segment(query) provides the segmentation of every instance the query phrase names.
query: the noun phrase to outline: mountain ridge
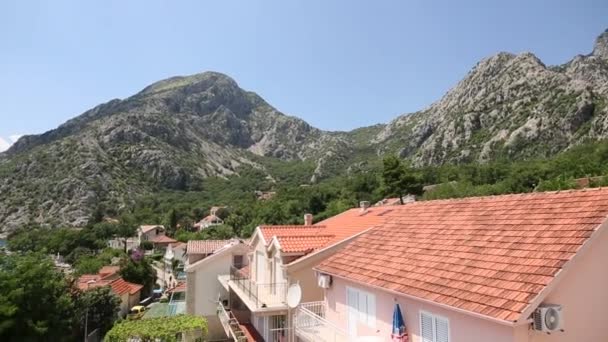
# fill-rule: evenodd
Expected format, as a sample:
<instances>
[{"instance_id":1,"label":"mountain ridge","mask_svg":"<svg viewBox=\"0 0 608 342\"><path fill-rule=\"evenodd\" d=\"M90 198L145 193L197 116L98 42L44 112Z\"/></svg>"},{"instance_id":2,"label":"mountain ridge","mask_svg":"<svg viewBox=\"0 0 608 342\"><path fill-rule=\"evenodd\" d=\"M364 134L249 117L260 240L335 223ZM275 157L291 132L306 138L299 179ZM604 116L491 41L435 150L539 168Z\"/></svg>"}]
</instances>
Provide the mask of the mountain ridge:
<instances>
[{"instance_id":1,"label":"mountain ridge","mask_svg":"<svg viewBox=\"0 0 608 342\"><path fill-rule=\"evenodd\" d=\"M236 175L242 167L257 168L272 177L272 167L264 158L286 162L310 162L315 166L309 177L313 183L387 154L397 154L418 166L449 163L482 162L498 158L521 159L554 155L586 140L599 140L608 137L608 29L598 37L590 54L577 56L563 65L547 66L535 55L528 52L517 54L502 52L479 61L460 82L427 108L398 116L389 122L347 131L327 131L316 128L299 118L283 114L254 92L242 89L232 77L216 72L171 77L146 86L139 92L125 99L114 99L97 106L43 134L24 136L0 156L0 223L12 227L30 222L83 225L100 202L120 209L126 207L139 196L159 189L184 190L196 188L207 177Z\"/></svg>"}]
</instances>

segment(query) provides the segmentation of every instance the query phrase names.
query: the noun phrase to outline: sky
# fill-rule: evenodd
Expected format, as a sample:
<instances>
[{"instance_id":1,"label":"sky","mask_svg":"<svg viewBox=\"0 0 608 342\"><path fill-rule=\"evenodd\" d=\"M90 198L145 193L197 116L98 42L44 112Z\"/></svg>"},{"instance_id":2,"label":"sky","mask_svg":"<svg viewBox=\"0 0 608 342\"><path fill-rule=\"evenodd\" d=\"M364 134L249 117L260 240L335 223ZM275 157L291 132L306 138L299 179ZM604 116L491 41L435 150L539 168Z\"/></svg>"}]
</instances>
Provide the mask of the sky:
<instances>
[{"instance_id":1,"label":"sky","mask_svg":"<svg viewBox=\"0 0 608 342\"><path fill-rule=\"evenodd\" d=\"M43 133L103 102L132 95L155 81L177 75L187 75L212 70L230 75L245 89L255 91L283 113L300 117L316 127L327 130L346 130L389 121L399 115L423 109L438 99L461 79L481 59L501 51L534 53L548 65L564 63L577 54L590 53L596 37L608 27L608 0L550 1L441 1L266 0L178 1L141 0L93 1L51 1L1 0L0 5L0 151L6 148L20 135Z\"/></svg>"}]
</instances>

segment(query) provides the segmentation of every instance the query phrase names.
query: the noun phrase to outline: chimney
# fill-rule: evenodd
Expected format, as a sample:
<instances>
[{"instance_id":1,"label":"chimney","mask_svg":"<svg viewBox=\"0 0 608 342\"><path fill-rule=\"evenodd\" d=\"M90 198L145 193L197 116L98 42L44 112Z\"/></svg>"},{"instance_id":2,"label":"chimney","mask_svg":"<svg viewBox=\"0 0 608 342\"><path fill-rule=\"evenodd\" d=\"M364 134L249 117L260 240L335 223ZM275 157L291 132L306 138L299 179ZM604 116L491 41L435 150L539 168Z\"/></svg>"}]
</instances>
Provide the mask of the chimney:
<instances>
[{"instance_id":1,"label":"chimney","mask_svg":"<svg viewBox=\"0 0 608 342\"><path fill-rule=\"evenodd\" d=\"M313 215L309 213L308 213L304 215L304 225L309 226L313 224Z\"/></svg>"},{"instance_id":2,"label":"chimney","mask_svg":"<svg viewBox=\"0 0 608 342\"><path fill-rule=\"evenodd\" d=\"M370 206L370 202L368 201L360 201L360 205L361 211L366 211Z\"/></svg>"}]
</instances>

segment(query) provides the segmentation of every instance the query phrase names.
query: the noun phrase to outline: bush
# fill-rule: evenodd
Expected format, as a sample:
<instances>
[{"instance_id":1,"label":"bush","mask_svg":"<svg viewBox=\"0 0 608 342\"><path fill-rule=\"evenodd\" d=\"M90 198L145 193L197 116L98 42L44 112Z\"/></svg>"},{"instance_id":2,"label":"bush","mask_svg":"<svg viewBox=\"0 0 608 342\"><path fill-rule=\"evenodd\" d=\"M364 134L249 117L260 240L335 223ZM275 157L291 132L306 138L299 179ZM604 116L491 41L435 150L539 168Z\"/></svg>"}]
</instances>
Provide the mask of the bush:
<instances>
[{"instance_id":1,"label":"bush","mask_svg":"<svg viewBox=\"0 0 608 342\"><path fill-rule=\"evenodd\" d=\"M141 248L145 250L152 250L153 248L154 247L152 242L150 241L142 241L140 245L140 249Z\"/></svg>"}]
</instances>

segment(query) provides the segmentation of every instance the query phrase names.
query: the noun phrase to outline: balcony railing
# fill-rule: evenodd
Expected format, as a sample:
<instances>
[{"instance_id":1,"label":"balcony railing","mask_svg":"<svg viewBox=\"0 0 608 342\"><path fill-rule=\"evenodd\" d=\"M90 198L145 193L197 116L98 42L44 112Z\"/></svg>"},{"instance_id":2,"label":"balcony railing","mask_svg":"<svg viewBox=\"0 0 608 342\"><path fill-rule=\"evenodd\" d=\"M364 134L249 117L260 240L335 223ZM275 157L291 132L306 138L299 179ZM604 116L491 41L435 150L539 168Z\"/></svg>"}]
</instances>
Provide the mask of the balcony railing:
<instances>
[{"instance_id":1,"label":"balcony railing","mask_svg":"<svg viewBox=\"0 0 608 342\"><path fill-rule=\"evenodd\" d=\"M236 342L246 342L247 338L245 334L242 330L238 321L231 311L227 311L224 306L220 304L217 310L219 319L225 331L227 336L231 338Z\"/></svg>"},{"instance_id":2,"label":"balcony railing","mask_svg":"<svg viewBox=\"0 0 608 342\"><path fill-rule=\"evenodd\" d=\"M302 340L312 342L322 341L323 342L345 342L350 340L347 332L337 327L326 319L326 311L327 307L325 302L311 302L307 303L303 303L297 307L294 313L294 321L295 335Z\"/></svg>"},{"instance_id":3,"label":"balcony railing","mask_svg":"<svg viewBox=\"0 0 608 342\"><path fill-rule=\"evenodd\" d=\"M286 305L287 283L278 283L260 284L251 280L248 275L243 274L241 271L233 266L231 266L230 277L230 283L234 285L247 298L240 298L251 303L257 308L268 308Z\"/></svg>"}]
</instances>

